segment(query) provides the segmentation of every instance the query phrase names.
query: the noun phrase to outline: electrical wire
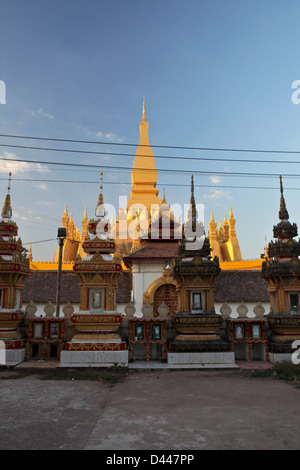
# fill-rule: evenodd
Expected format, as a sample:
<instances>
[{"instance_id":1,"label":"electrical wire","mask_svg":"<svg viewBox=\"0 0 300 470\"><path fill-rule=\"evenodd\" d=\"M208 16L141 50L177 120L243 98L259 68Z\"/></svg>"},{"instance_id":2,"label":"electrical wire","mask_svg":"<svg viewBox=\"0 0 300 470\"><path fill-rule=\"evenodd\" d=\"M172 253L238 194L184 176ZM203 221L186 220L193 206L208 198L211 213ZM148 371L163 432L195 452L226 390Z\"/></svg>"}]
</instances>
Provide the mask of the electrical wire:
<instances>
[{"instance_id":1,"label":"electrical wire","mask_svg":"<svg viewBox=\"0 0 300 470\"><path fill-rule=\"evenodd\" d=\"M194 183L194 187L203 188L207 188L220 189L218 188L227 189L253 189L270 190L274 190L278 191L278 187L255 186L235 185L223 185L217 184L213 185L203 184L198 184ZM49 183L60 183L83 184L99 184L99 181L72 180L43 179L17 178L12 178L12 181L32 182ZM190 187L190 184L176 183L158 183L157 186L166 187ZM131 187L131 182L107 181L106 180L105 185L130 185ZM285 190L300 190L300 187L285 187ZM0 177L0 180L7 181L7 178Z\"/></svg>"},{"instance_id":2,"label":"electrical wire","mask_svg":"<svg viewBox=\"0 0 300 470\"><path fill-rule=\"evenodd\" d=\"M22 149L29 150L47 151L67 153L94 155L98 156L103 155L111 157L135 157L135 156L147 158L152 158L152 156L140 154L134 153L136 154L123 153L105 152L71 149L52 148L46 147L42 147L26 146L11 144L1 144L0 142L0 147L5 147ZM205 161L229 162L242 163L255 163L296 164L300 164L300 161L293 161L289 160L285 161L279 160L269 160L239 159L227 158L205 157L197 157L162 155L155 155L154 159L169 159L176 160ZM214 150L223 151L226 149L204 149L207 150Z\"/></svg>"},{"instance_id":3,"label":"electrical wire","mask_svg":"<svg viewBox=\"0 0 300 470\"><path fill-rule=\"evenodd\" d=\"M0 157L0 161L1 160L9 162L12 161L44 165L63 166L104 169L111 169L120 171L124 171L141 170L147 172L161 172L186 174L211 175L225 176L254 177L278 177L278 174L270 173L240 172L226 172L214 171L194 170L172 169L157 169L133 168L125 166L115 166L77 163L61 162L54 162L39 160L34 160L11 158ZM300 174L295 174L281 173L282 176L287 177L300 177Z\"/></svg>"},{"instance_id":4,"label":"electrical wire","mask_svg":"<svg viewBox=\"0 0 300 470\"><path fill-rule=\"evenodd\" d=\"M54 138L41 137L33 136L27 136L4 134L0 134L0 137L17 138L23 139L52 141L74 143L96 144L103 145L129 146L133 146L135 147L139 146L144 147L163 148L168 149L189 150L210 151L235 152L258 153L293 154L299 154L300 156L300 151L279 150L257 149L249 149L227 148L200 147L179 146L161 145L151 145L114 142L110 141L110 142L97 141L83 140L68 139Z\"/></svg>"}]
</instances>

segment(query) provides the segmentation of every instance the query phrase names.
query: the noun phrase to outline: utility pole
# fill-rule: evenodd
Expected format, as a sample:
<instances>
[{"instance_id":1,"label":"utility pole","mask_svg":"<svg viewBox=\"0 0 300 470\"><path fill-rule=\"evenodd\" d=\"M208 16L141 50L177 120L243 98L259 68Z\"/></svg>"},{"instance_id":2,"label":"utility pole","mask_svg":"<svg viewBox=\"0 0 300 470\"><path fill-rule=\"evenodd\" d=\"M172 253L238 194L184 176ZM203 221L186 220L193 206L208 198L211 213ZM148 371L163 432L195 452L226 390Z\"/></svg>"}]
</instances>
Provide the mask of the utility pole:
<instances>
[{"instance_id":1,"label":"utility pole","mask_svg":"<svg viewBox=\"0 0 300 470\"><path fill-rule=\"evenodd\" d=\"M66 228L58 228L58 234L57 234L59 246L59 257L58 270L57 283L56 304L56 317L59 317L60 311L60 295L61 281L62 261L62 250L66 236Z\"/></svg>"}]
</instances>

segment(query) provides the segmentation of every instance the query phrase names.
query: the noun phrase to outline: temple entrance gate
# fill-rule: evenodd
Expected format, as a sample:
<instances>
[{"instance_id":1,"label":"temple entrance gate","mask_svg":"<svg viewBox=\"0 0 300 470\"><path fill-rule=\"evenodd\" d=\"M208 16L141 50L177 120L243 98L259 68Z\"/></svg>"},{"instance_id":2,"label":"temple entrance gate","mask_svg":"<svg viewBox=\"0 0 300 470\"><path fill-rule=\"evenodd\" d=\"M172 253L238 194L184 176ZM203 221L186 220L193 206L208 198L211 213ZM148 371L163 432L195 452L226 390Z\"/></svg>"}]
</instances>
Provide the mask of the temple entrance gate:
<instances>
[{"instance_id":1,"label":"temple entrance gate","mask_svg":"<svg viewBox=\"0 0 300 470\"><path fill-rule=\"evenodd\" d=\"M153 306L153 316L159 316L158 310L159 306L164 302L168 306L170 310L168 315L171 316L178 311L178 296L175 285L170 283L165 283L156 289L154 293Z\"/></svg>"}]
</instances>

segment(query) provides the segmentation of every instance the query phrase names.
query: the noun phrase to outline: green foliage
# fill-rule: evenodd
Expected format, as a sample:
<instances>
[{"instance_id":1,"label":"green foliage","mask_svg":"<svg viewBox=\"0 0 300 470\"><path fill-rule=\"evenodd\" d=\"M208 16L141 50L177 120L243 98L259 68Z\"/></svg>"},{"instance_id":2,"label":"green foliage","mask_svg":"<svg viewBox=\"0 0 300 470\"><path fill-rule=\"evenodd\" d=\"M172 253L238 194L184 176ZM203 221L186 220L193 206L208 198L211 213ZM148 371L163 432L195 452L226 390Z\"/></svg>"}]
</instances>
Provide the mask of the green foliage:
<instances>
[{"instance_id":1,"label":"green foliage","mask_svg":"<svg viewBox=\"0 0 300 470\"><path fill-rule=\"evenodd\" d=\"M278 363L274 365L274 368L260 371L255 371L252 375L253 377L268 378L275 378L286 381L292 384L298 388L300 388L300 364L298 365L294 364L290 362L284 361L285 362Z\"/></svg>"},{"instance_id":2,"label":"green foliage","mask_svg":"<svg viewBox=\"0 0 300 470\"><path fill-rule=\"evenodd\" d=\"M4 374L0 376L0 380L4 380L15 379L34 375L42 380L56 380L79 381L84 380L93 381L97 381L105 384L114 385L123 380L129 373L128 369L116 363L110 368L94 368L90 367L84 368L77 368L71 369L65 368L33 369L24 369L21 374L20 371L15 371Z\"/></svg>"}]
</instances>

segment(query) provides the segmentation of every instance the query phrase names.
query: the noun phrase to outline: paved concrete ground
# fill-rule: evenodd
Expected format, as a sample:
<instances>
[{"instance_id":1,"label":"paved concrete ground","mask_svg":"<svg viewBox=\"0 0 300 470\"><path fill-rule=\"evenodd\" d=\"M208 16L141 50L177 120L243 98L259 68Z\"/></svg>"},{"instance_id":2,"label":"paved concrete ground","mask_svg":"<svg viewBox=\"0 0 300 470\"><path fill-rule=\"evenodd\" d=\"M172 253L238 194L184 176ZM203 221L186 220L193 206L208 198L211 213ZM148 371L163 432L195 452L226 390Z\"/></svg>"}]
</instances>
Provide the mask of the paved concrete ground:
<instances>
[{"instance_id":1,"label":"paved concrete ground","mask_svg":"<svg viewBox=\"0 0 300 470\"><path fill-rule=\"evenodd\" d=\"M129 373L123 381L113 386L95 381L42 380L38 375L16 379L0 380L0 449L46 449L127 450L165 450L188 451L219 449L282 449L300 449L300 390L276 378L270 379L254 378L244 371L193 371L134 371Z\"/></svg>"}]
</instances>

